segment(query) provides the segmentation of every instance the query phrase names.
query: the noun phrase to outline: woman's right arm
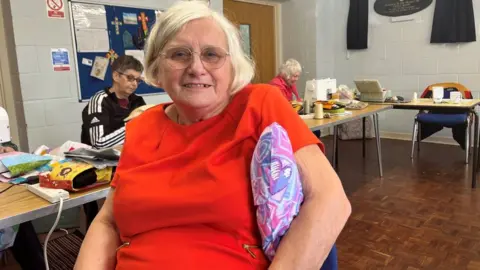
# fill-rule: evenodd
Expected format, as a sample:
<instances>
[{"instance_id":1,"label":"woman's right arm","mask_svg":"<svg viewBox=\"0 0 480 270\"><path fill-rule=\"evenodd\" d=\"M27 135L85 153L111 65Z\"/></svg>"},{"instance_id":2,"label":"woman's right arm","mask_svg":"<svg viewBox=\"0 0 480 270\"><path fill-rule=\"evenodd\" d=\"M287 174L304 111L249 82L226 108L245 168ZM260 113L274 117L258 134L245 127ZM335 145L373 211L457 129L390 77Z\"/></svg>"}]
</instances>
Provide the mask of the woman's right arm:
<instances>
[{"instance_id":1,"label":"woman's right arm","mask_svg":"<svg viewBox=\"0 0 480 270\"><path fill-rule=\"evenodd\" d=\"M113 187L100 211L92 223L81 246L80 252L75 265L74 270L78 270L115 269L116 263L116 250L121 244L119 236L114 219L113 212L113 204L114 190Z\"/></svg>"}]
</instances>

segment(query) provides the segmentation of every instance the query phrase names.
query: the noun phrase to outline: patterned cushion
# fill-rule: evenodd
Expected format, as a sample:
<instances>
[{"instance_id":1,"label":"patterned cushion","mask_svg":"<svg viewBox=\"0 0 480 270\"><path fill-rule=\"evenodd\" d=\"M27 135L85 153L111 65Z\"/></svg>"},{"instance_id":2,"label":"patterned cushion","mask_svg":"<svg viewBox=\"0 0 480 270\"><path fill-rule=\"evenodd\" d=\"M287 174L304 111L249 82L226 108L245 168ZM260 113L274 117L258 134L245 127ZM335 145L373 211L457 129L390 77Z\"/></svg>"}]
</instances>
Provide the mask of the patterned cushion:
<instances>
[{"instance_id":1,"label":"patterned cushion","mask_svg":"<svg viewBox=\"0 0 480 270\"><path fill-rule=\"evenodd\" d=\"M303 193L299 173L287 132L278 123L273 123L263 131L255 149L251 164L251 175L254 203L257 207L257 221L263 241L263 249L267 257L272 260L282 237L287 231L292 221L299 211L300 206L303 200Z\"/></svg>"}]
</instances>

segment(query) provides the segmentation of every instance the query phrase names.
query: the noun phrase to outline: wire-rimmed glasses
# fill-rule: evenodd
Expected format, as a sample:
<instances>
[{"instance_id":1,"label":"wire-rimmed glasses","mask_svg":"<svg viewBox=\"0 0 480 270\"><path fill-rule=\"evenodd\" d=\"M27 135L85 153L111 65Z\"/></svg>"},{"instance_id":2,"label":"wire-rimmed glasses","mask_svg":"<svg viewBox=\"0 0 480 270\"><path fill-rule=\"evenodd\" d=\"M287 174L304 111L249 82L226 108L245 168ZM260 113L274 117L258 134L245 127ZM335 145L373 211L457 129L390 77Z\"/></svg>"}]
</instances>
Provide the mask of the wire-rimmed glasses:
<instances>
[{"instance_id":1,"label":"wire-rimmed glasses","mask_svg":"<svg viewBox=\"0 0 480 270\"><path fill-rule=\"evenodd\" d=\"M166 60L169 65L174 69L184 69L191 65L193 61L194 54L198 54L203 65L205 69L217 69L223 66L226 59L230 54L222 48L218 47L210 46L212 47L205 47L199 52L192 51L191 49L184 47L177 47L169 48L161 54Z\"/></svg>"}]
</instances>

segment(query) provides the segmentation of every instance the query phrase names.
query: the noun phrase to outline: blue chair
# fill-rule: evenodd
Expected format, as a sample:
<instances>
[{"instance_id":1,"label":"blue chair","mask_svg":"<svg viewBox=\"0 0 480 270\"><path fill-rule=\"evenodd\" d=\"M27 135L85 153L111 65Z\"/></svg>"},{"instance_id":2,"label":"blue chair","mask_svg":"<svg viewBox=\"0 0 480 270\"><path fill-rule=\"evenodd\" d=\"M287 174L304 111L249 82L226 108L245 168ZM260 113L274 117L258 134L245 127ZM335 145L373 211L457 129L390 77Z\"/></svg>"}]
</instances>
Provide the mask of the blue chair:
<instances>
[{"instance_id":1,"label":"blue chair","mask_svg":"<svg viewBox=\"0 0 480 270\"><path fill-rule=\"evenodd\" d=\"M334 245L331 250L320 270L337 270L338 268L338 263L337 250L335 245Z\"/></svg>"},{"instance_id":2,"label":"blue chair","mask_svg":"<svg viewBox=\"0 0 480 270\"><path fill-rule=\"evenodd\" d=\"M415 141L417 140L418 143L417 148L418 152L420 149L420 142L424 139L445 128L451 128L452 130L453 138L459 143L461 147L465 149L465 161L468 165L469 158L469 154L471 125L470 117L469 113L460 113L446 109L441 109L437 110L432 110L427 112L421 111L416 115L414 123L412 138L412 146L411 159L414 155ZM432 98L432 88L436 86L440 86L444 88L444 99L450 99L450 92L461 92L464 99L472 99L471 92L463 85L456 83L440 83L428 86L422 94L421 98Z\"/></svg>"}]
</instances>

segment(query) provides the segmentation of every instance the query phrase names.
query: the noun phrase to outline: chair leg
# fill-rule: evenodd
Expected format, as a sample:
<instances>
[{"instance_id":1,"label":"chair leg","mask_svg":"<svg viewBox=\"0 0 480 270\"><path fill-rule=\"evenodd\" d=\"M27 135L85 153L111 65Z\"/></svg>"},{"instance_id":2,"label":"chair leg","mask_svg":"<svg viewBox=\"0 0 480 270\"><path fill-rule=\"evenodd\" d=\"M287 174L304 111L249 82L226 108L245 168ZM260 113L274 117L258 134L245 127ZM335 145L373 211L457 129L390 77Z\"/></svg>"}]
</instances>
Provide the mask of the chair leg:
<instances>
[{"instance_id":1,"label":"chair leg","mask_svg":"<svg viewBox=\"0 0 480 270\"><path fill-rule=\"evenodd\" d=\"M421 136L421 122L420 124L417 120L417 152L420 152L420 148Z\"/></svg>"},{"instance_id":2,"label":"chair leg","mask_svg":"<svg viewBox=\"0 0 480 270\"><path fill-rule=\"evenodd\" d=\"M465 149L465 163L468 164L469 162L470 142L469 144L470 134L470 120L471 119L467 118L466 134Z\"/></svg>"},{"instance_id":3,"label":"chair leg","mask_svg":"<svg viewBox=\"0 0 480 270\"><path fill-rule=\"evenodd\" d=\"M417 139L418 126L418 122L415 118L414 123L412 135L412 145L411 158L413 159L414 156L415 142Z\"/></svg>"}]
</instances>

